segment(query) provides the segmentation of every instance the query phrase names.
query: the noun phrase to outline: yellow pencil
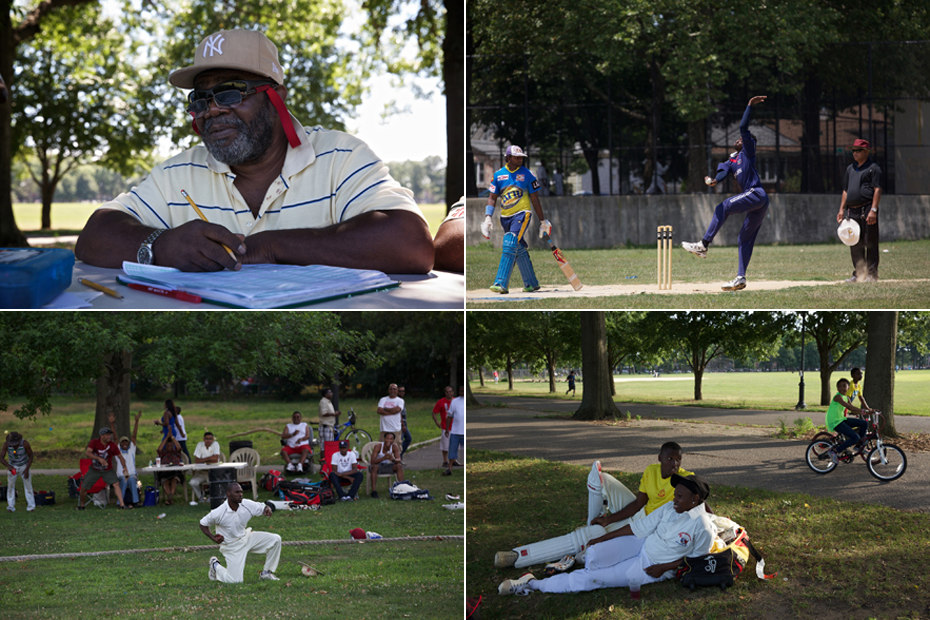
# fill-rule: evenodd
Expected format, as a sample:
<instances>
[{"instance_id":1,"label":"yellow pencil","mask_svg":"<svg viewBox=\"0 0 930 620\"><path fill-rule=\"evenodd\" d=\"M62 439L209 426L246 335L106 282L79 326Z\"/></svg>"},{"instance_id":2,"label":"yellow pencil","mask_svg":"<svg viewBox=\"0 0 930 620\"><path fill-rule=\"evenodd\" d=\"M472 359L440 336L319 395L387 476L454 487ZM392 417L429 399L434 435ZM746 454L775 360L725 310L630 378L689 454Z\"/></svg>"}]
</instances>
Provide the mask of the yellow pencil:
<instances>
[{"instance_id":1,"label":"yellow pencil","mask_svg":"<svg viewBox=\"0 0 930 620\"><path fill-rule=\"evenodd\" d=\"M209 221L204 214L198 206L184 189L181 189L180 191L182 195L189 203L195 211L200 218L204 221ZM229 256L238 262L238 260L236 256L230 248L224 244L221 244L222 246L227 252Z\"/></svg>"},{"instance_id":2,"label":"yellow pencil","mask_svg":"<svg viewBox=\"0 0 930 620\"><path fill-rule=\"evenodd\" d=\"M99 291L105 294L119 299L123 299L123 296L114 290L93 281L83 278L79 278L79 282L84 285Z\"/></svg>"}]
</instances>

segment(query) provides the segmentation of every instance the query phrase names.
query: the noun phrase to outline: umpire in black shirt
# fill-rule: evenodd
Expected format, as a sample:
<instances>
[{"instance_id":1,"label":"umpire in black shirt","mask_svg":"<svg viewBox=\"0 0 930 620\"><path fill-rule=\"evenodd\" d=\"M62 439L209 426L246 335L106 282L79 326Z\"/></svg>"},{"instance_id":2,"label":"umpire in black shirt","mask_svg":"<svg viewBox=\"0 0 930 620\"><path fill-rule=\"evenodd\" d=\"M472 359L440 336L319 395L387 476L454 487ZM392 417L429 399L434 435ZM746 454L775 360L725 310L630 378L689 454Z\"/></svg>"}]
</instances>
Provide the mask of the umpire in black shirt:
<instances>
[{"instance_id":1,"label":"umpire in black shirt","mask_svg":"<svg viewBox=\"0 0 930 620\"><path fill-rule=\"evenodd\" d=\"M849 282L878 281L879 239L878 211L881 194L881 169L870 157L870 143L863 139L855 139L851 150L854 162L845 170L842 197L837 219L838 224L846 217L854 220L860 225L860 239L850 250L854 269L852 277L845 281Z\"/></svg>"}]
</instances>

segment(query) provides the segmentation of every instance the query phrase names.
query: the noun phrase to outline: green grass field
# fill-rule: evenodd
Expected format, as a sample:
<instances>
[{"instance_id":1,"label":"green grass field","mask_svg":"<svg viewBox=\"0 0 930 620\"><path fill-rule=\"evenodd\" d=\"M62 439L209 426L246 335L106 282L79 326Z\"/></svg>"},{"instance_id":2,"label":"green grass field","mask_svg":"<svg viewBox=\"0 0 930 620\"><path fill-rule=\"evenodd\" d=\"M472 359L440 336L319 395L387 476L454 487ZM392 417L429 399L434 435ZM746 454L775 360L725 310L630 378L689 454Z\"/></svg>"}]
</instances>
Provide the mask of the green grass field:
<instances>
[{"instance_id":1,"label":"green grass field","mask_svg":"<svg viewBox=\"0 0 930 620\"><path fill-rule=\"evenodd\" d=\"M11 414L17 403L11 403L8 410L0 413L0 430L21 432L37 454L37 468L75 468L93 429L95 405L93 399L57 397L53 401L52 414L22 421ZM207 428L214 432L226 457L231 435L261 427L282 430L294 410L302 411L305 421L316 420L318 411L318 398L300 402L286 402L242 398L228 401L174 399L175 403L181 407L189 437L188 444L191 453ZM140 454L136 457L139 464L154 458L154 452L160 440L160 429L152 422L162 414L164 400L140 401L131 402L131 412L143 411L137 438ZM435 400L408 399L408 423L414 443L437 437L439 433L431 414ZM380 426L376 411L377 401L342 399L340 423L346 422L349 408L354 408L357 415L357 427L366 430L376 438ZM263 464L281 463L279 438L271 433L261 432L238 438L253 441L253 447L259 451Z\"/></svg>"},{"instance_id":2,"label":"green grass field","mask_svg":"<svg viewBox=\"0 0 930 620\"><path fill-rule=\"evenodd\" d=\"M752 280L839 282L851 273L849 253L845 246L834 244L756 246L748 274L749 285L746 290L725 294L647 294L586 298L542 298L538 301L511 301L501 295L501 302L470 303L470 307L483 309L518 308L666 308L683 309L726 308L925 308L930 297L930 240L883 243L880 272L883 279L904 281L852 286L846 285L801 286L778 290L752 290ZM653 246L604 250L565 249L566 256L584 284L593 285L625 284L656 285L656 250ZM672 275L674 283L704 282L724 284L735 276L738 248L714 246L706 259L699 259L678 248L673 250ZM467 290L487 289L491 284L499 262L500 252L488 243L467 247ZM539 281L544 286L567 286L566 280L549 251L540 249L530 252ZM513 287L521 283L516 269L510 281Z\"/></svg>"},{"instance_id":3,"label":"green grass field","mask_svg":"<svg viewBox=\"0 0 930 620\"><path fill-rule=\"evenodd\" d=\"M615 375L616 395L613 400L619 402L701 406L707 407L770 410L793 410L798 398L798 374L789 372L734 372L730 373L705 373L703 380L703 401L693 401L693 374L663 374L658 380L649 375ZM897 372L895 378L895 415L930 415L930 370L903 370ZM476 380L471 381L471 388L475 394L504 394L565 399L564 377L560 377L556 393L550 395L547 381L514 381L514 391L508 393L506 377L502 376L499 384L486 380L483 388ZM825 412L826 406L819 406L820 392L819 373L808 371L805 375L805 401L808 408L797 415ZM580 402L585 382L579 381L575 399ZM849 373L835 372L833 381Z\"/></svg>"},{"instance_id":4,"label":"green grass field","mask_svg":"<svg viewBox=\"0 0 930 620\"><path fill-rule=\"evenodd\" d=\"M493 563L494 552L566 533L583 524L588 507L584 482L589 468L481 451L469 451L469 489L468 538L466 548L466 596L473 598L482 597L481 618L557 618L590 620L640 618L795 618L816 616L870 618L924 618L930 602L930 577L924 567L929 544L930 515L903 512L878 506L847 503L796 493L778 493L746 488L713 486L708 501L716 513L727 516L744 526L765 559L765 572L778 574L773 580L757 580L753 559L731 589L724 592L711 588L688 592L673 580L643 586L641 604L631 600L627 589L618 588L573 594L544 594L535 592L526 597L497 595L497 586L503 579L520 577L527 569L495 569ZM616 476L631 489L637 487L640 475L636 472ZM533 568L537 577L543 576L539 566Z\"/></svg>"},{"instance_id":5,"label":"green grass field","mask_svg":"<svg viewBox=\"0 0 930 620\"><path fill-rule=\"evenodd\" d=\"M381 617L448 618L461 617L463 582L463 542L459 539L432 539L420 541L284 546L278 570L279 582L258 581L264 556L249 556L243 584L220 584L207 580L208 557L219 555L217 548L75 558L0 562L0 616L7 618L88 618L93 616L255 618L327 617L377 618ZM75 511L75 501L68 498L63 476L36 476L33 487L56 492L56 506L39 506L34 513L27 513L21 497L15 514L0 509L0 531L5 532L0 547L1 556L211 545L197 524L210 507L177 504L122 511L110 505L103 511L91 505L83 512ZM404 502L381 498L325 506L317 511L276 512L270 518L254 517L248 525L256 530L279 533L285 541L349 540L349 530L356 527L374 531L387 538L461 536L464 530L464 511L443 509L445 493L463 494L463 476L441 477L437 471L410 472L410 480L436 497L433 501ZM325 574L311 579L301 576L298 561L311 563ZM259 502L272 496L262 490Z\"/></svg>"},{"instance_id":6,"label":"green grass field","mask_svg":"<svg viewBox=\"0 0 930 620\"><path fill-rule=\"evenodd\" d=\"M51 217L53 231L40 231L41 221L41 203L16 203L13 205L14 215L19 229L25 233L41 234L41 236L55 236L56 232L60 234L77 234L83 227L91 213L100 205L96 203L53 203ZM434 204L421 204L420 207L430 225L430 232L434 236L446 213L446 206L440 203Z\"/></svg>"}]
</instances>

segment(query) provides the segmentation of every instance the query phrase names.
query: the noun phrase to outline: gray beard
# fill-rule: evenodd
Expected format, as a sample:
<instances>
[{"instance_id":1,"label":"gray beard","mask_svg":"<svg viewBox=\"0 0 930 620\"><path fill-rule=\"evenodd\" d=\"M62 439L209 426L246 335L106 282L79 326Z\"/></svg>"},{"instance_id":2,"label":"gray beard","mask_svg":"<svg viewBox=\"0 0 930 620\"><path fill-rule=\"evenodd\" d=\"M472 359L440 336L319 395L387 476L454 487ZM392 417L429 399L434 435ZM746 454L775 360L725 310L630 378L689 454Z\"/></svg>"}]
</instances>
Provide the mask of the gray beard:
<instances>
[{"instance_id":1,"label":"gray beard","mask_svg":"<svg viewBox=\"0 0 930 620\"><path fill-rule=\"evenodd\" d=\"M274 109L270 106L270 102L266 101L266 105L255 116L249 124L233 114L223 117L215 117L206 120L204 124L204 144L212 156L217 160L231 166L235 166L257 160L268 150L272 142L273 136ZM234 140L221 146L212 141L209 137L209 132L214 123L219 123L223 126L232 126L237 130L238 134Z\"/></svg>"}]
</instances>

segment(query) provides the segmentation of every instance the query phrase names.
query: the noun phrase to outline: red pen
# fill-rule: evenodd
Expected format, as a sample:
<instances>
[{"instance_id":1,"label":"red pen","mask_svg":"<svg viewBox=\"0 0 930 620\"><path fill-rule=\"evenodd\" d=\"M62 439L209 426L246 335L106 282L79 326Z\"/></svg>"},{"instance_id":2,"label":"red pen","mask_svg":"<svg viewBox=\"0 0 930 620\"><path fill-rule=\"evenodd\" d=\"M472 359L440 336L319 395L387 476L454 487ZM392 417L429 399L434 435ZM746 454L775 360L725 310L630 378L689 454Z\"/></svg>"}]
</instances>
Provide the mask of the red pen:
<instances>
[{"instance_id":1,"label":"red pen","mask_svg":"<svg viewBox=\"0 0 930 620\"><path fill-rule=\"evenodd\" d=\"M164 289L152 286L135 283L127 283L126 285L131 288L137 290L174 298L183 301L194 303L200 303L203 299L199 296L181 291L175 290Z\"/></svg>"}]
</instances>

